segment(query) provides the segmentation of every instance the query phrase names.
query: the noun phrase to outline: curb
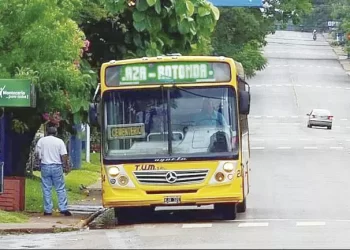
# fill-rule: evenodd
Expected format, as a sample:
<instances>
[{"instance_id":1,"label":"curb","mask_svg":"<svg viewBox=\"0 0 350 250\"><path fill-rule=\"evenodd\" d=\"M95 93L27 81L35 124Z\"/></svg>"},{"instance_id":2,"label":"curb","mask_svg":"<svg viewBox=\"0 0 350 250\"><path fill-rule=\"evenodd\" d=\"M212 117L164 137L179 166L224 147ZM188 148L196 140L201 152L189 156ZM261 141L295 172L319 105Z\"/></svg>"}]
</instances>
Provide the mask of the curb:
<instances>
[{"instance_id":1,"label":"curb","mask_svg":"<svg viewBox=\"0 0 350 250\"><path fill-rule=\"evenodd\" d=\"M50 233L67 232L76 231L80 229L76 227L51 227L49 228L20 228L4 229L0 229L0 235L3 234L37 234Z\"/></svg>"},{"instance_id":2,"label":"curb","mask_svg":"<svg viewBox=\"0 0 350 250\"><path fill-rule=\"evenodd\" d=\"M343 63L341 62L348 61L349 61L349 59L346 54L342 55L338 54L335 47L331 45L331 42L335 41L332 39L327 39L323 33L323 36L332 49L332 50L338 58L337 60L341 66L347 74L349 77L350 75L350 71L349 71L345 68ZM344 57L343 56L347 58L342 58L340 57Z\"/></svg>"},{"instance_id":3,"label":"curb","mask_svg":"<svg viewBox=\"0 0 350 250\"><path fill-rule=\"evenodd\" d=\"M103 209L100 209L96 211L91 214L90 215L87 219L83 220L82 220L78 223L76 227L79 229L83 229L83 228L87 227L88 223L89 224L96 218L101 214L107 210L105 208L101 208Z\"/></svg>"},{"instance_id":4,"label":"curb","mask_svg":"<svg viewBox=\"0 0 350 250\"><path fill-rule=\"evenodd\" d=\"M107 210L103 208L96 211L89 215L88 218L82 220L75 225L71 226L63 227L59 227L53 226L45 228L29 228L31 227L25 228L18 228L4 229L0 229L0 235L3 234L35 234L54 233L67 232L78 231L87 227L87 225L91 223L94 219Z\"/></svg>"}]
</instances>

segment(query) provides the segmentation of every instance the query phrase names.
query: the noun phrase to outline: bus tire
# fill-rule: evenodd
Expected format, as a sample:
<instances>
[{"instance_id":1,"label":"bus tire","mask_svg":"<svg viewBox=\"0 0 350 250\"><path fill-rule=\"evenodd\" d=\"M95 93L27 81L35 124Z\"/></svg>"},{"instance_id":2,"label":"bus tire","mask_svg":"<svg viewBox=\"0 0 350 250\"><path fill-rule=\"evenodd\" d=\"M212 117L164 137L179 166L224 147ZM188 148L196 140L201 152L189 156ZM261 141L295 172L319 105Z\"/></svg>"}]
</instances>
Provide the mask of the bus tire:
<instances>
[{"instance_id":1,"label":"bus tire","mask_svg":"<svg viewBox=\"0 0 350 250\"><path fill-rule=\"evenodd\" d=\"M139 222L151 222L153 218L154 212L154 207L125 207L121 208L116 208L114 209L115 215L115 225L124 225L133 224Z\"/></svg>"},{"instance_id":2,"label":"bus tire","mask_svg":"<svg viewBox=\"0 0 350 250\"><path fill-rule=\"evenodd\" d=\"M135 212L135 208L131 207L124 207L120 208L114 208L115 218L115 225L124 225L133 224L137 219L137 215L139 215Z\"/></svg>"},{"instance_id":3,"label":"bus tire","mask_svg":"<svg viewBox=\"0 0 350 250\"><path fill-rule=\"evenodd\" d=\"M220 203L214 205L214 210L221 214L224 220L235 220L237 215L237 204L235 203Z\"/></svg>"},{"instance_id":4,"label":"bus tire","mask_svg":"<svg viewBox=\"0 0 350 250\"><path fill-rule=\"evenodd\" d=\"M237 213L242 213L246 212L246 206L247 206L246 202L247 202L245 197L242 203L238 203L237 206Z\"/></svg>"}]
</instances>

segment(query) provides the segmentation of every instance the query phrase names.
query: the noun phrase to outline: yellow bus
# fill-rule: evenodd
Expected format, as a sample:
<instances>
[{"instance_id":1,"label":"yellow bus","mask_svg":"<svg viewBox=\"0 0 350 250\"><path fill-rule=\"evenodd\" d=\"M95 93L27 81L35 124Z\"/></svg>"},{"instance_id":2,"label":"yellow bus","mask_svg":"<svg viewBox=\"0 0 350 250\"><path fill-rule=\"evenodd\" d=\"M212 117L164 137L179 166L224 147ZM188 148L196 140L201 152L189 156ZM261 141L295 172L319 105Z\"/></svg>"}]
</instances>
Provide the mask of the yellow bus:
<instances>
[{"instance_id":1,"label":"yellow bus","mask_svg":"<svg viewBox=\"0 0 350 250\"><path fill-rule=\"evenodd\" d=\"M99 101L95 103L96 116L102 132L101 151L102 198L104 208L114 208L117 223L126 223L140 217L147 218L157 206L214 205L214 210L220 213L223 219L234 220L238 212L245 212L249 185L249 163L250 153L248 121L247 117L250 109L250 88L246 81L242 64L230 58L211 56L182 56L177 53L164 56L112 61L103 64L100 73L100 90Z\"/></svg>"}]
</instances>

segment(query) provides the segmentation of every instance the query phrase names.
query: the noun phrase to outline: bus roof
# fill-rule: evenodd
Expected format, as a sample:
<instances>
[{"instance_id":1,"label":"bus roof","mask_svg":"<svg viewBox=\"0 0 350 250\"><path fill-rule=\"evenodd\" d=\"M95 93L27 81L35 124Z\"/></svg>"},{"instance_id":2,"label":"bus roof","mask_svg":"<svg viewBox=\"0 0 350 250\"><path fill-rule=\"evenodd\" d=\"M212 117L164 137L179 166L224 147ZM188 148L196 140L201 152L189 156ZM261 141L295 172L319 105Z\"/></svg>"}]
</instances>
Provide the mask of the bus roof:
<instances>
[{"instance_id":1,"label":"bus roof","mask_svg":"<svg viewBox=\"0 0 350 250\"><path fill-rule=\"evenodd\" d=\"M179 54L171 54L171 55L152 57L147 57L119 60L112 60L102 64L100 73L101 75L101 82L102 84L110 87L124 85L122 86L139 85L151 83L168 82L172 79L174 83L178 80L180 81L185 78L190 82L200 82L202 81L207 83L212 82L228 82L230 79L238 77L245 80L245 75L243 66L240 62L236 61L232 58L221 56L183 56ZM180 76L176 71L181 69L179 68L174 69L174 79L170 76L168 77L163 71L166 69L161 65L170 64L183 64L181 63L189 64L184 74ZM192 77L192 68L190 64L195 64L198 68L200 63L210 63L218 65L223 63L227 65L227 72L231 71L231 74L224 73L225 69L221 67L205 72L210 68L205 67L198 71L193 71L198 73L199 75L193 75ZM140 65L145 64L151 65L158 63L161 71L150 72ZM209 78L218 71L217 80ZM120 76L118 72L123 67L128 67L123 70L123 76ZM148 66L150 71L158 70L158 68L153 68L152 66ZM111 84L107 83L111 80Z\"/></svg>"}]
</instances>

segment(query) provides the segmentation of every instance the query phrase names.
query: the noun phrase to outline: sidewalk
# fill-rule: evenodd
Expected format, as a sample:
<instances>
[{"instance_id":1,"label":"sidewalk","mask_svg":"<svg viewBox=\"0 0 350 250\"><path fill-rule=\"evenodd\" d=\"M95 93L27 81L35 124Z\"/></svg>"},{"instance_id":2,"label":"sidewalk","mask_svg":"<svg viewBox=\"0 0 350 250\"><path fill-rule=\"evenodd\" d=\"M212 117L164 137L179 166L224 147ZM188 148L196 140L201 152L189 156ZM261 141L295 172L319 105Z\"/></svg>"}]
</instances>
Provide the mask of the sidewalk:
<instances>
[{"instance_id":1,"label":"sidewalk","mask_svg":"<svg viewBox=\"0 0 350 250\"><path fill-rule=\"evenodd\" d=\"M58 213L51 216L43 216L43 214L30 214L30 218L27 222L21 223L0 223L0 234L11 233L53 233L60 232L81 230L87 228L87 225L95 218L104 211L102 206L101 193L101 183L99 180L97 183L87 187L87 192L88 196L84 199L75 204L69 205L68 209L72 212L73 216L68 216L68 217L61 215Z\"/></svg>"},{"instance_id":2,"label":"sidewalk","mask_svg":"<svg viewBox=\"0 0 350 250\"><path fill-rule=\"evenodd\" d=\"M332 46L333 50L338 57L338 59L340 63L348 75L350 76L350 59L348 59L348 57L347 53L344 48L345 47L339 46L335 46L331 44L336 41L331 37L332 36L328 33L324 33L323 35L326 41Z\"/></svg>"}]
</instances>

